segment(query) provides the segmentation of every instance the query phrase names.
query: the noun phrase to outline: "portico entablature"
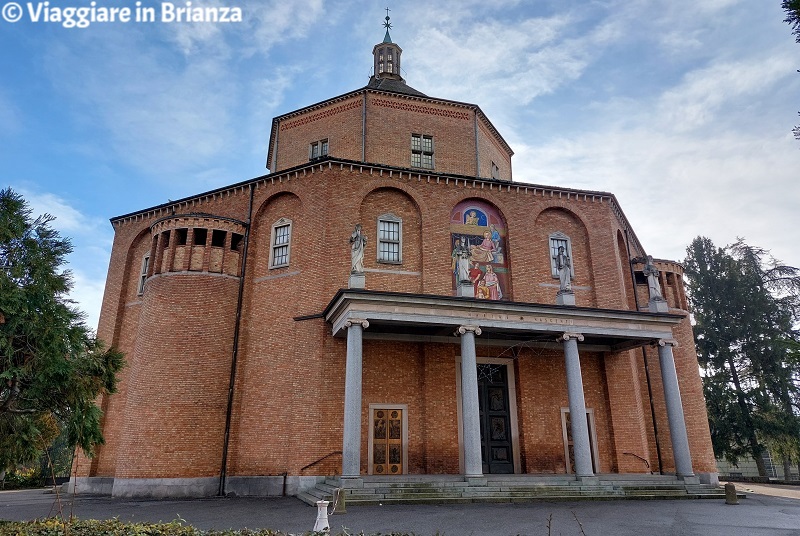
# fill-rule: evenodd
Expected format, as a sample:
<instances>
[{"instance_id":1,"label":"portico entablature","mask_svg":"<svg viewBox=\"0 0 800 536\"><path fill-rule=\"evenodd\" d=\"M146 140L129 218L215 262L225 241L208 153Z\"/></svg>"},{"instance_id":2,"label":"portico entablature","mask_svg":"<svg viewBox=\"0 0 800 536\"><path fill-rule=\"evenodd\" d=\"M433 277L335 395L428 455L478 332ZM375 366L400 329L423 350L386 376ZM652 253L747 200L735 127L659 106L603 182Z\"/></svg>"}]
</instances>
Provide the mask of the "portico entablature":
<instances>
[{"instance_id":1,"label":"portico entablature","mask_svg":"<svg viewBox=\"0 0 800 536\"><path fill-rule=\"evenodd\" d=\"M352 318L367 319L371 325L364 338L449 342L454 343L452 332L461 325L478 325L491 340L506 342L541 336L543 341L553 341L564 332L579 333L585 338L585 344L599 351L619 351L662 339L672 339L672 328L684 318L680 315L541 304L480 300L456 297L355 290L340 290L331 301L323 314L332 327L333 336L345 337L346 323Z\"/></svg>"}]
</instances>

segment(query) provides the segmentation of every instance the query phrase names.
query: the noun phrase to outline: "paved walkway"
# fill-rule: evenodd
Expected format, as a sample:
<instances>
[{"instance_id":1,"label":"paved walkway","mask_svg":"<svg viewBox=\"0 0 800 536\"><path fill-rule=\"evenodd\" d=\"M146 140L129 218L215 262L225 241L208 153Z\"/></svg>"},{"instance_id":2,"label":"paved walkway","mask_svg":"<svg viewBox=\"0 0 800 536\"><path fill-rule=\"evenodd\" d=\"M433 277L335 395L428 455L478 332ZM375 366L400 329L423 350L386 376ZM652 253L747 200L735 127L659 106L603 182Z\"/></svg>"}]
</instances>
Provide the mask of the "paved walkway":
<instances>
[{"instance_id":1,"label":"paved walkway","mask_svg":"<svg viewBox=\"0 0 800 536\"><path fill-rule=\"evenodd\" d=\"M800 486L777 484L735 483L737 490L741 490L750 493L754 493L776 497L782 497L796 499L800 499Z\"/></svg>"},{"instance_id":2,"label":"paved walkway","mask_svg":"<svg viewBox=\"0 0 800 536\"><path fill-rule=\"evenodd\" d=\"M350 534L367 533L413 532L418 536L444 535L449 536L531 536L542 535L581 536L626 536L709 535L732 536L800 536L800 500L795 489L783 490L781 486L748 485L737 485L738 489L754 489L738 506L725 505L722 500L540 502L515 504L429 505L351 507L346 514L330 517L334 535L346 527ZM311 531L317 511L293 498L217 498L186 500L121 499L96 496L78 496L74 502L68 497L62 497L63 510L82 518L108 518L116 516L127 521L167 522L178 519L202 529L270 528L300 534ZM0 519L24 520L53 515L59 509L55 495L38 490L0 492ZM759 492L762 487L770 492L794 496L794 498L772 496Z\"/></svg>"}]
</instances>

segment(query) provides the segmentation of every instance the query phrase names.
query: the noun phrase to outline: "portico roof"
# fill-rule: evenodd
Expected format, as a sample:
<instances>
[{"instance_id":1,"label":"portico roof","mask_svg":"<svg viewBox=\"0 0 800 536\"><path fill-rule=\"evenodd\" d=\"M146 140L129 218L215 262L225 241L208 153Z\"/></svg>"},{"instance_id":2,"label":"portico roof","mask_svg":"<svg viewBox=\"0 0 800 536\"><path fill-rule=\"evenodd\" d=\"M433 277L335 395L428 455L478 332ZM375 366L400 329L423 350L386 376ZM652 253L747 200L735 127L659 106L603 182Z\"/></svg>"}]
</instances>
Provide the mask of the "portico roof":
<instances>
[{"instance_id":1,"label":"portico roof","mask_svg":"<svg viewBox=\"0 0 800 536\"><path fill-rule=\"evenodd\" d=\"M585 339L581 345L592 351L621 351L664 339L672 339L672 327L681 322L683 316L675 314L516 302L482 300L460 297L373 291L358 289L340 289L323 312L324 319L331 324L333 336L345 337L348 321L367 320L370 326L364 332L364 339L400 340L422 342L458 343L458 338L453 336L457 328L464 325L481 327L483 344L509 345L525 341L547 346L556 343L556 339L565 332L581 334Z\"/></svg>"}]
</instances>

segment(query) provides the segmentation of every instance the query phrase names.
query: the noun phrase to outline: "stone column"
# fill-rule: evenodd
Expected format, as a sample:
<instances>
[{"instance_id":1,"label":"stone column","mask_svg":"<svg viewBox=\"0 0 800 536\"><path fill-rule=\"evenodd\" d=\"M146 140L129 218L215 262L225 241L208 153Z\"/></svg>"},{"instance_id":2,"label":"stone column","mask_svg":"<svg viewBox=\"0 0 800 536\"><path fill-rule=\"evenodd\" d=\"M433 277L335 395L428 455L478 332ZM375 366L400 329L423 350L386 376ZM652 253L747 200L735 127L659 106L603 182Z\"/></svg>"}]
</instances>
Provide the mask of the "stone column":
<instances>
[{"instance_id":1,"label":"stone column","mask_svg":"<svg viewBox=\"0 0 800 536\"><path fill-rule=\"evenodd\" d=\"M462 387L462 431L464 446L464 468L466 477L482 477L482 472L479 403L475 341L475 336L481 334L481 329L477 326L460 326L457 332L461 337L461 365Z\"/></svg>"},{"instance_id":2,"label":"stone column","mask_svg":"<svg viewBox=\"0 0 800 536\"><path fill-rule=\"evenodd\" d=\"M369 321L362 319L349 319L344 324L348 328L347 337L346 372L345 383L344 414L342 460L342 477L356 478L360 476L361 417L362 395L362 331L369 326Z\"/></svg>"},{"instance_id":3,"label":"stone column","mask_svg":"<svg viewBox=\"0 0 800 536\"><path fill-rule=\"evenodd\" d=\"M689 477L694 476L681 398L672 348L676 344L676 340L658 340L658 350L666 408L677 477Z\"/></svg>"},{"instance_id":4,"label":"stone column","mask_svg":"<svg viewBox=\"0 0 800 536\"><path fill-rule=\"evenodd\" d=\"M585 340L582 334L566 332L560 337L564 348L571 426L576 477L590 477L594 475L592 466L591 451L588 427L586 417L586 410L577 342Z\"/></svg>"}]
</instances>

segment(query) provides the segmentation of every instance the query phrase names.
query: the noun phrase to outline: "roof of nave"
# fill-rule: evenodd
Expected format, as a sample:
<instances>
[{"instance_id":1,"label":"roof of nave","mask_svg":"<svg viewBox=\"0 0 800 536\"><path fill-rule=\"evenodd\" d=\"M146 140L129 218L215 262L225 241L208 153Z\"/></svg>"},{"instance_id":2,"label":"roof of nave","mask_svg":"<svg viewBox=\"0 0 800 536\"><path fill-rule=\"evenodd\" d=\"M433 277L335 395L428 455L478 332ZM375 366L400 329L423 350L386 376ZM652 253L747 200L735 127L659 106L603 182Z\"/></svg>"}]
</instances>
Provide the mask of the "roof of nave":
<instances>
[{"instance_id":1,"label":"roof of nave","mask_svg":"<svg viewBox=\"0 0 800 536\"><path fill-rule=\"evenodd\" d=\"M389 92L422 97L427 97L427 95L415 89L408 85L403 81L389 78L376 78L373 74L364 89L375 89Z\"/></svg>"}]
</instances>

